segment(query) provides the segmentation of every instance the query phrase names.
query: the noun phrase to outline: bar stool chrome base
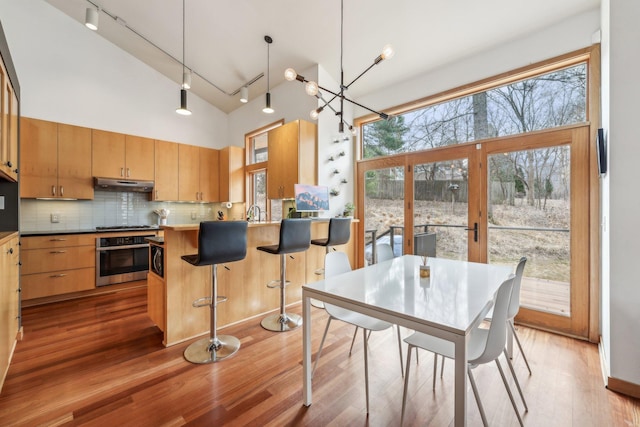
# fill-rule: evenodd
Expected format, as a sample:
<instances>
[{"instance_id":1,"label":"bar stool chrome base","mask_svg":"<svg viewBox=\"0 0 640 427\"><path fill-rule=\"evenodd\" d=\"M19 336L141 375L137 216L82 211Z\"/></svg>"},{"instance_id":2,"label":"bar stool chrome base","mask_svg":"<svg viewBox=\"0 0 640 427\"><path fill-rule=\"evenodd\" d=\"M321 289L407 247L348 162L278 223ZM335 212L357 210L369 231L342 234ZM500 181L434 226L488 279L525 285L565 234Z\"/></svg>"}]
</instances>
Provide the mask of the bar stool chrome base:
<instances>
[{"instance_id":1,"label":"bar stool chrome base","mask_svg":"<svg viewBox=\"0 0 640 427\"><path fill-rule=\"evenodd\" d=\"M276 332L283 332L293 330L301 326L302 324L302 319L299 315L292 313L287 313L283 314L274 314L266 317L261 321L261 325L264 329Z\"/></svg>"},{"instance_id":2,"label":"bar stool chrome base","mask_svg":"<svg viewBox=\"0 0 640 427\"><path fill-rule=\"evenodd\" d=\"M236 337L227 335L219 335L214 339L206 338L198 340L187 347L184 352L184 358L188 361L195 364L204 364L213 363L229 357L235 354L240 347L240 341Z\"/></svg>"}]
</instances>

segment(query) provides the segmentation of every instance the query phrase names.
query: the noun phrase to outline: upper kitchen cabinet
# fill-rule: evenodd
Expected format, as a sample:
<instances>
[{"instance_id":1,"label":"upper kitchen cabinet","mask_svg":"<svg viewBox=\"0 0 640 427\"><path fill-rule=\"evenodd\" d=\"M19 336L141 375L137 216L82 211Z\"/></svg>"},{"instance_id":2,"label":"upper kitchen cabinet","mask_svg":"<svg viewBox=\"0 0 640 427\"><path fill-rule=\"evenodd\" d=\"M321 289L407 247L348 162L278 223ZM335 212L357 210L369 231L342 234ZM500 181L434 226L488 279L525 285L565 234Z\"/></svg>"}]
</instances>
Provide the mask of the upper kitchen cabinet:
<instances>
[{"instance_id":1,"label":"upper kitchen cabinet","mask_svg":"<svg viewBox=\"0 0 640 427\"><path fill-rule=\"evenodd\" d=\"M92 167L94 176L107 178L154 181L154 149L155 143L152 139L93 129L92 131L93 139Z\"/></svg>"},{"instance_id":2,"label":"upper kitchen cabinet","mask_svg":"<svg viewBox=\"0 0 640 427\"><path fill-rule=\"evenodd\" d=\"M268 132L268 167L267 171L268 199L294 198L294 184L298 183L311 184L317 184L316 161L316 155L317 125L301 120L297 120L276 128Z\"/></svg>"},{"instance_id":3,"label":"upper kitchen cabinet","mask_svg":"<svg viewBox=\"0 0 640 427\"><path fill-rule=\"evenodd\" d=\"M178 200L183 201L217 202L219 198L218 170L219 166L219 150L183 144L179 144L178 154L179 164L178 170L179 176Z\"/></svg>"},{"instance_id":4,"label":"upper kitchen cabinet","mask_svg":"<svg viewBox=\"0 0 640 427\"><path fill-rule=\"evenodd\" d=\"M155 180L153 195L153 200L158 201L174 201L178 200L178 182L179 152L178 143L158 140L155 140Z\"/></svg>"},{"instance_id":5,"label":"upper kitchen cabinet","mask_svg":"<svg viewBox=\"0 0 640 427\"><path fill-rule=\"evenodd\" d=\"M0 85L2 91L0 105L1 114L0 123L1 128L0 141L0 176L12 181L17 181L18 177L18 98L14 91L5 69L4 65L0 63Z\"/></svg>"},{"instance_id":6,"label":"upper kitchen cabinet","mask_svg":"<svg viewBox=\"0 0 640 427\"><path fill-rule=\"evenodd\" d=\"M20 193L21 198L56 198L79 199L93 199L94 195L91 165L91 129L59 123L23 117L21 121L21 149L20 172L21 176Z\"/></svg>"},{"instance_id":7,"label":"upper kitchen cabinet","mask_svg":"<svg viewBox=\"0 0 640 427\"><path fill-rule=\"evenodd\" d=\"M219 167L220 191L219 200L225 202L244 202L245 198L244 189L245 189L244 152L243 148L235 146L230 146L220 150Z\"/></svg>"}]
</instances>

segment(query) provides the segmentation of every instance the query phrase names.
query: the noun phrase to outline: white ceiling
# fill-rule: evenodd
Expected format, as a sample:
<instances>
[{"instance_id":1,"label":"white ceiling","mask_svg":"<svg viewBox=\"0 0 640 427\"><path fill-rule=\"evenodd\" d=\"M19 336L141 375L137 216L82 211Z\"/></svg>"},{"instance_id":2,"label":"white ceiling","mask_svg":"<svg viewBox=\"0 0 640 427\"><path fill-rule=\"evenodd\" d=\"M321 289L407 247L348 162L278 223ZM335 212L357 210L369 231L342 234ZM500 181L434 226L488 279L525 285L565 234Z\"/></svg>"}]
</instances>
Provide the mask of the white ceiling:
<instances>
[{"instance_id":1,"label":"white ceiling","mask_svg":"<svg viewBox=\"0 0 640 427\"><path fill-rule=\"evenodd\" d=\"M450 62L535 31L582 12L598 7L600 0L344 0L344 49L343 64L345 83L349 82L373 62L385 44L392 44L396 52L394 58L378 65L349 89L350 97L356 98ZM319 63L336 81L340 81L340 0L216 0L186 0L185 29L185 64L218 88L194 75L191 91L227 113L242 106L237 95L229 95L263 72L265 76L250 86L250 100L266 93L267 49L264 35L273 37L270 53L270 86L274 87L284 81L283 72L288 66L300 71ZM90 0L96 5L118 18L158 47L153 46L104 13L100 13L99 34L180 84L182 77L181 65L161 50L182 61L182 0ZM86 0L45 0L76 20L84 23L86 8L92 5Z\"/></svg>"}]
</instances>

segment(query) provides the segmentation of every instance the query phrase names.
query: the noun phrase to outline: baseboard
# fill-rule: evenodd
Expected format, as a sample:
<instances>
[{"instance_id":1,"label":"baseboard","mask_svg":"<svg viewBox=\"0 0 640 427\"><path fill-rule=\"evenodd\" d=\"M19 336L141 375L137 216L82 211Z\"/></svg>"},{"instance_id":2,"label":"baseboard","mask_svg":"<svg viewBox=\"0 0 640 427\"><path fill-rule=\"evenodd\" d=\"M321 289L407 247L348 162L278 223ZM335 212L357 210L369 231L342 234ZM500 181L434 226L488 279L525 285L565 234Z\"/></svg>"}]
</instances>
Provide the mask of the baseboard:
<instances>
[{"instance_id":1,"label":"baseboard","mask_svg":"<svg viewBox=\"0 0 640 427\"><path fill-rule=\"evenodd\" d=\"M640 385L612 377L608 377L607 388L612 391L626 395L632 397L640 399Z\"/></svg>"}]
</instances>

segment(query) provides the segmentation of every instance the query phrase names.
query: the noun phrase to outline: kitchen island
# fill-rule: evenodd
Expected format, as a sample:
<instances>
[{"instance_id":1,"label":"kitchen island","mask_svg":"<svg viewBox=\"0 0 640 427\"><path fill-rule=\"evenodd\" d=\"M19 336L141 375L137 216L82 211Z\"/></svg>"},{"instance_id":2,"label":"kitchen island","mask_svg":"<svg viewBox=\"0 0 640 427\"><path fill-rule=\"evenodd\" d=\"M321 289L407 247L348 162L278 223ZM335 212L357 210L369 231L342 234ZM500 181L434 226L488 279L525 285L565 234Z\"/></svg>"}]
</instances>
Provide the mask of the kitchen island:
<instances>
[{"instance_id":1,"label":"kitchen island","mask_svg":"<svg viewBox=\"0 0 640 427\"><path fill-rule=\"evenodd\" d=\"M211 267L195 267L180 259L182 255L197 253L199 224L161 226L164 231L163 255L163 277L153 272L148 273L148 312L150 317L164 333L163 345L170 346L209 333L209 310L205 308L193 308L192 301L210 295L211 281ZM247 234L247 254L245 260L219 265L217 271L219 295L228 297L227 301L218 305L217 312L219 328L233 324L256 316L256 322L267 313L279 309L279 291L265 286L269 281L279 278L279 257L257 250L256 247L278 243L280 222L269 222L249 223ZM319 280L323 277L314 273L324 265L325 247L311 245L309 251L291 254L287 261L287 279L290 283L286 291L286 305L301 302L303 284ZM351 263L355 265L357 245L357 220L351 224L351 240L346 244L335 248L348 253ZM327 237L329 220L311 220L311 239L318 239Z\"/></svg>"}]
</instances>

